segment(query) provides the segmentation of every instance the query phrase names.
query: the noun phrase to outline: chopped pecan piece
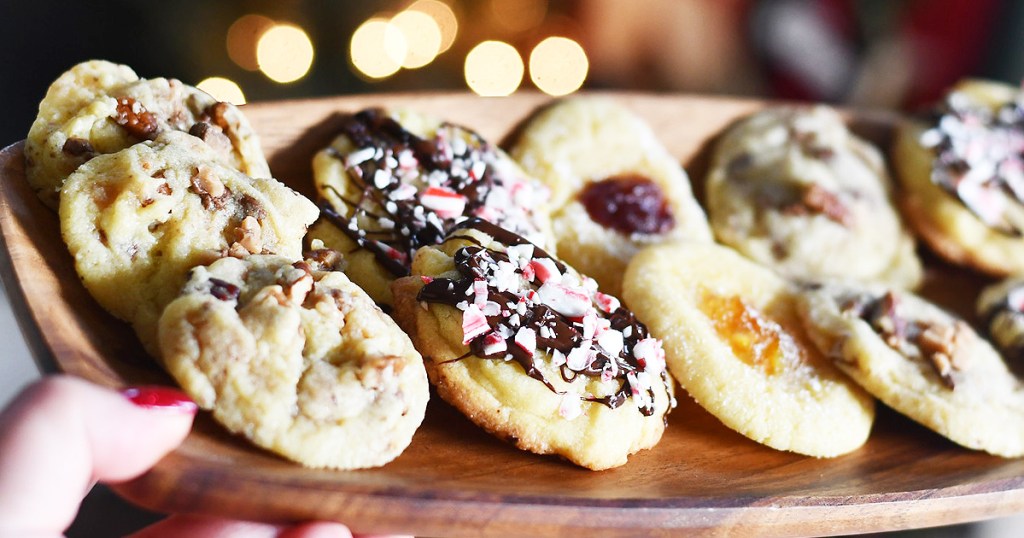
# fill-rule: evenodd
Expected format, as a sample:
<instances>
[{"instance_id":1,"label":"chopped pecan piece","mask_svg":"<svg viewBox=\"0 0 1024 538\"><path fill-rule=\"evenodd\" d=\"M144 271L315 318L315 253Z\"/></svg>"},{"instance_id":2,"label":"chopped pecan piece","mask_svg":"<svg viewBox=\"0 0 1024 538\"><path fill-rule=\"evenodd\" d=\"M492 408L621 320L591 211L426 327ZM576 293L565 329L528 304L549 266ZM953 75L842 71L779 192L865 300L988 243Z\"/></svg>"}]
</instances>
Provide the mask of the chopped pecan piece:
<instances>
[{"instance_id":1,"label":"chopped pecan piece","mask_svg":"<svg viewBox=\"0 0 1024 538\"><path fill-rule=\"evenodd\" d=\"M800 200L783 208L784 213L790 215L798 215L821 214L842 226L849 227L853 225L853 216L849 210L836 194L816 184L812 184L804 190Z\"/></svg>"},{"instance_id":2,"label":"chopped pecan piece","mask_svg":"<svg viewBox=\"0 0 1024 538\"><path fill-rule=\"evenodd\" d=\"M214 174L213 170L207 166L199 166L195 170L191 179L192 190L200 195L204 208L209 209L219 209L223 208L225 201L224 199L227 194L227 190L225 186Z\"/></svg>"},{"instance_id":3,"label":"chopped pecan piece","mask_svg":"<svg viewBox=\"0 0 1024 538\"><path fill-rule=\"evenodd\" d=\"M305 252L304 257L318 265L320 270L325 270L329 271L336 270L340 267L343 260L342 254L336 250L325 248L320 248Z\"/></svg>"},{"instance_id":4,"label":"chopped pecan piece","mask_svg":"<svg viewBox=\"0 0 1024 538\"><path fill-rule=\"evenodd\" d=\"M969 364L969 354L964 351L964 343L971 333L966 323L958 320L953 324L930 324L924 327L917 339L917 343L923 355L927 357L945 384L950 388L954 388L954 382L953 375L954 371L963 371Z\"/></svg>"},{"instance_id":5,"label":"chopped pecan piece","mask_svg":"<svg viewBox=\"0 0 1024 538\"><path fill-rule=\"evenodd\" d=\"M298 262L293 265L293 270L286 272L278 282L282 287L287 297L295 303L302 304L314 286L314 280L309 267L305 262Z\"/></svg>"},{"instance_id":6,"label":"chopped pecan piece","mask_svg":"<svg viewBox=\"0 0 1024 538\"><path fill-rule=\"evenodd\" d=\"M208 107L204 112L213 124L219 127L223 130L227 130L229 123L226 113L231 105L225 102L218 102Z\"/></svg>"},{"instance_id":7,"label":"chopped pecan piece","mask_svg":"<svg viewBox=\"0 0 1024 538\"><path fill-rule=\"evenodd\" d=\"M144 108L142 104L131 98L125 97L117 100L115 122L124 128L131 135L136 138L143 140L154 139L159 130L158 120L155 115Z\"/></svg>"},{"instance_id":8,"label":"chopped pecan piece","mask_svg":"<svg viewBox=\"0 0 1024 538\"><path fill-rule=\"evenodd\" d=\"M189 130L189 134L201 139L217 152L223 154L229 154L232 150L231 141L221 128L210 123L201 121L194 124Z\"/></svg>"},{"instance_id":9,"label":"chopped pecan piece","mask_svg":"<svg viewBox=\"0 0 1024 538\"><path fill-rule=\"evenodd\" d=\"M242 221L236 230L237 240L238 245L250 253L255 254L262 252L262 237L261 228L258 220L251 216L247 216Z\"/></svg>"}]
</instances>

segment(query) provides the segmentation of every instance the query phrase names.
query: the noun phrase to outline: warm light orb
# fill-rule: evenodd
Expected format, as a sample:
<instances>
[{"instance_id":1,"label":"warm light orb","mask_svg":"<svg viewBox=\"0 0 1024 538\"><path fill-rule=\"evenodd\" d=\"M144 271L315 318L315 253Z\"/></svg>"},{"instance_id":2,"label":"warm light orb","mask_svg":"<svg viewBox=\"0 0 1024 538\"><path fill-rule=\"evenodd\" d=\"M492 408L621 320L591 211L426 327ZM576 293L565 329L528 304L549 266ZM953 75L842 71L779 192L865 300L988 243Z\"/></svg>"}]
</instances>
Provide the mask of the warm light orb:
<instances>
[{"instance_id":1,"label":"warm light orb","mask_svg":"<svg viewBox=\"0 0 1024 538\"><path fill-rule=\"evenodd\" d=\"M269 78L280 83L287 83L295 81L306 75L311 67L314 55L314 51L312 43L305 31L298 27L290 24L277 24L262 34L257 45L257 59L260 70Z\"/></svg>"},{"instance_id":2,"label":"warm light orb","mask_svg":"<svg viewBox=\"0 0 1024 538\"><path fill-rule=\"evenodd\" d=\"M350 61L357 70L368 77L377 79L387 77L398 71L406 57L408 49L408 45L402 32L386 18L375 17L368 20L358 27L352 36L350 43Z\"/></svg>"},{"instance_id":3,"label":"warm light orb","mask_svg":"<svg viewBox=\"0 0 1024 538\"><path fill-rule=\"evenodd\" d=\"M523 78L524 66L522 59L514 47L506 43L498 41L484 41L475 46L467 55L464 66L465 79L471 90L482 96L506 96L512 94L519 86Z\"/></svg>"},{"instance_id":4,"label":"warm light orb","mask_svg":"<svg viewBox=\"0 0 1024 538\"><path fill-rule=\"evenodd\" d=\"M401 63L402 67L412 69L422 67L430 63L440 51L442 36L439 26L433 17L420 11L405 10L399 13L391 19L390 23L401 32L407 44L407 50Z\"/></svg>"},{"instance_id":5,"label":"warm light orb","mask_svg":"<svg viewBox=\"0 0 1024 538\"><path fill-rule=\"evenodd\" d=\"M256 53L258 39L269 29L274 26L274 21L265 16L254 14L248 14L237 19L229 28L225 38L227 51L231 60L244 69L251 71L259 71L259 66Z\"/></svg>"},{"instance_id":6,"label":"warm light orb","mask_svg":"<svg viewBox=\"0 0 1024 538\"><path fill-rule=\"evenodd\" d=\"M532 50L529 60L530 77L534 84L542 91L553 96L561 96L574 92L580 88L585 80L588 72L589 64L586 54L581 45L571 39L563 37L548 37L541 42Z\"/></svg>"},{"instance_id":7,"label":"warm light orb","mask_svg":"<svg viewBox=\"0 0 1024 538\"><path fill-rule=\"evenodd\" d=\"M512 32L520 32L536 28L544 21L548 8L548 0L490 0L488 4L495 21L501 26Z\"/></svg>"},{"instance_id":8,"label":"warm light orb","mask_svg":"<svg viewBox=\"0 0 1024 538\"><path fill-rule=\"evenodd\" d=\"M196 85L197 88L207 93L219 101L227 102L236 105L243 105L246 101L243 93L240 87L234 82L228 79L221 77L210 77L203 80Z\"/></svg>"},{"instance_id":9,"label":"warm light orb","mask_svg":"<svg viewBox=\"0 0 1024 538\"><path fill-rule=\"evenodd\" d=\"M406 9L406 11L425 13L430 16L436 23L441 33L441 40L438 55L448 50L454 42L458 31L458 20L452 8L447 4L438 0L418 0Z\"/></svg>"}]
</instances>

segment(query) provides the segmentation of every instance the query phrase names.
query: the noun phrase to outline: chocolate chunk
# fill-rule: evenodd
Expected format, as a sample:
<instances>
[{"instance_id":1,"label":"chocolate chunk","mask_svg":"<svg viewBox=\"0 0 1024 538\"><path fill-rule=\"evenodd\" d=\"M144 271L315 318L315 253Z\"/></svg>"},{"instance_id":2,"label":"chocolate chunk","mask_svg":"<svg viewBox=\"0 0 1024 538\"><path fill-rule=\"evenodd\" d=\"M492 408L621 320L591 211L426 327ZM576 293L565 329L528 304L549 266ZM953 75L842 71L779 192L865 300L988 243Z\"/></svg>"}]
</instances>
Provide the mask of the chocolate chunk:
<instances>
[{"instance_id":1,"label":"chocolate chunk","mask_svg":"<svg viewBox=\"0 0 1024 538\"><path fill-rule=\"evenodd\" d=\"M89 141L85 139L73 137L66 140L62 147L62 152L69 155L77 157L84 156L91 156L95 154L95 150Z\"/></svg>"}]
</instances>

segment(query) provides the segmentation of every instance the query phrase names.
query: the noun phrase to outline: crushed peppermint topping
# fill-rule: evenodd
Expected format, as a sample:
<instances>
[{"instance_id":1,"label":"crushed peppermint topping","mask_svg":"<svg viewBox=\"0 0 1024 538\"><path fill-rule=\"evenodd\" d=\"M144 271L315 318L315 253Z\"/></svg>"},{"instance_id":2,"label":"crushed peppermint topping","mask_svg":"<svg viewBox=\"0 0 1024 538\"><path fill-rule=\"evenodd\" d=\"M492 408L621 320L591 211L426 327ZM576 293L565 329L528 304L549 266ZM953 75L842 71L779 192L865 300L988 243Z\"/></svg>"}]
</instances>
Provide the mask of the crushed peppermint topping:
<instances>
[{"instance_id":1,"label":"crushed peppermint topping","mask_svg":"<svg viewBox=\"0 0 1024 538\"><path fill-rule=\"evenodd\" d=\"M421 138L410 132L380 109L367 109L352 116L342 127L342 132L357 149L345 155L334 154L344 165L348 177L361 191L359 195L346 198L336 191L346 207L337 208L322 200L322 213L359 246L372 252L380 264L395 276L407 275L414 252L421 246L439 244L456 225L470 217L480 217L524 236L534 243L544 240L534 220L533 209L547 195L545 188L505 162L500 152L471 130L444 122L430 138ZM389 250L397 250L402 256L394 256Z\"/></svg>"},{"instance_id":2,"label":"crushed peppermint topping","mask_svg":"<svg viewBox=\"0 0 1024 538\"><path fill-rule=\"evenodd\" d=\"M1018 93L1016 98L995 109L975 101L964 93L951 92L937 111L933 127L921 134L920 143L936 152L931 178L934 183L956 197L986 225L1007 235L1018 236L1024 235L1024 94Z\"/></svg>"},{"instance_id":3,"label":"crushed peppermint topping","mask_svg":"<svg viewBox=\"0 0 1024 538\"><path fill-rule=\"evenodd\" d=\"M668 384L664 355L660 341L649 336L646 328L613 297L598 292L592 280L578 275L521 237L479 219L470 219L459 228L475 228L507 246L502 251L485 248L467 235L452 236L471 242L455 251L454 262L460 277L456 279L435 277L420 290L418 301L447 304L463 311L463 341L474 355L485 358L517 361L528 375L540 381L553 391L559 393L538 367L539 361L546 360L559 371L564 381L570 382L582 375L605 381L619 380L619 388L610 394L599 396L587 394L583 399L616 408L630 398L643 414L649 416L655 412L655 379ZM548 274L561 277L542 283L528 276L534 267L544 267ZM492 308L480 309L481 301Z\"/></svg>"}]
</instances>

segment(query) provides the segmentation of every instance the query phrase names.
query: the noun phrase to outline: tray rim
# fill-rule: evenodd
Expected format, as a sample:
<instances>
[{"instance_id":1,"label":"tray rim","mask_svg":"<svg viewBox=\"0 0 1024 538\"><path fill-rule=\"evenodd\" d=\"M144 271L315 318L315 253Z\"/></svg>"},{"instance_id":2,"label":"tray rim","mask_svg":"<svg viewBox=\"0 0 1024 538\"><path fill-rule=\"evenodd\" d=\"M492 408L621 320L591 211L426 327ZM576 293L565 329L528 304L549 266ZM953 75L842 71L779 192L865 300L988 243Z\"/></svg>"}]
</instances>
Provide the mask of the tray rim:
<instances>
[{"instance_id":1,"label":"tray rim","mask_svg":"<svg viewBox=\"0 0 1024 538\"><path fill-rule=\"evenodd\" d=\"M561 523L560 529L585 529L597 535L620 535L621 531L635 532L637 528L714 530L733 515L742 513L745 530L773 534L788 534L805 528L792 528L794 523L776 522L767 527L749 526L750 519L777 520L780 509L801 514L800 521L830 519L836 524L824 530L829 534L854 530L864 532L863 520L866 511L881 519L894 519L876 511L882 508L898 508L899 520L867 530L888 530L971 521L1024 511L1024 477L980 483L961 484L955 487L829 498L818 496L810 500L798 495L783 495L730 506L717 505L707 499L691 498L691 505L653 503L647 498L603 500L584 497L491 496L468 498L438 496L427 487L416 495L370 488L362 492L358 488L344 492L352 503L384 503L398 509L416 508L413 512L472 512L480 517L466 516L465 523L497 525L498 535L510 530L501 526L550 510L555 500L560 505L591 516L598 525L575 520ZM12 257L8 237L17 199L12 199L10 186L0 186L0 243L4 251L0 259L0 273L19 325L35 361L46 373L65 371L39 323L36 310L24 291L17 262ZM175 507L173 500L154 503L148 490L179 475L165 472L170 466L162 463L136 480L112 486L114 490L131 501L150 509L165 510L169 508L203 513L204 509L188 506ZM438 93L379 94L309 98L253 103L251 110L373 100L420 100L440 97L457 99L474 98L473 94L444 92ZM735 102L732 98L615 92L591 92L643 99L712 99ZM451 528L438 525L437 517L427 516L406 523L416 523L417 533L450 534ZM5 173L12 161L22 159L23 140L0 150L0 173ZM402 532L408 528L390 527L387 521L377 521L371 526L373 531ZM243 477L245 485L259 487L261 480ZM547 96L527 95L529 99L543 102ZM186 458L179 448L170 458ZM488 517L496 511L501 513L500 522Z\"/></svg>"}]
</instances>

